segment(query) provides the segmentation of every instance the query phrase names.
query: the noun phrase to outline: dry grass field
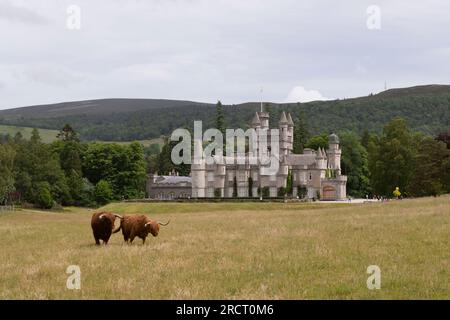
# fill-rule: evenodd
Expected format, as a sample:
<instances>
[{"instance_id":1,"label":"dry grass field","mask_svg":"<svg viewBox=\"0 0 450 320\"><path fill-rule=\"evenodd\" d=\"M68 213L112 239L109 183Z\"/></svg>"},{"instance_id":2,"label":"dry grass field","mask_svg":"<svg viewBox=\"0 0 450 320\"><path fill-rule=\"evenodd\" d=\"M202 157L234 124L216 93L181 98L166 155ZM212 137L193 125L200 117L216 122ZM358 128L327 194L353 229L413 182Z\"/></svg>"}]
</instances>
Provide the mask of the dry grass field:
<instances>
[{"instance_id":1,"label":"dry grass field","mask_svg":"<svg viewBox=\"0 0 450 320\"><path fill-rule=\"evenodd\" d=\"M90 226L91 210L71 208L59 213L30 211L26 210L0 214L0 299L242 299L412 299L450 299L450 196L373 204L333 204L233 203L202 203L194 204L172 203L138 204L128 203L112 204L103 209L121 213L144 213L161 220L171 219L169 226L163 228L157 238L150 237L144 246L139 238L131 245L124 245L121 233L113 235L108 246L95 247ZM81 290L67 290L66 285L66 267L77 264L81 270ZM368 290L366 269L369 265L378 265L381 269L381 290Z\"/></svg>"}]
</instances>

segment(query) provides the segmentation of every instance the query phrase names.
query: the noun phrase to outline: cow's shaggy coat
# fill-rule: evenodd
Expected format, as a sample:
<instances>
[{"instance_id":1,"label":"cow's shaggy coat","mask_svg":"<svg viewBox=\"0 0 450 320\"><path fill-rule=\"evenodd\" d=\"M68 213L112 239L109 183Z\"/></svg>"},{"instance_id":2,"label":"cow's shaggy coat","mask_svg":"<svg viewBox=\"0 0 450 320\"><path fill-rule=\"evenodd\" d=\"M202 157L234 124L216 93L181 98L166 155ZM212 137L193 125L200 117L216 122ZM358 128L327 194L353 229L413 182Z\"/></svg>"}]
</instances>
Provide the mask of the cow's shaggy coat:
<instances>
[{"instance_id":1,"label":"cow's shaggy coat","mask_svg":"<svg viewBox=\"0 0 450 320\"><path fill-rule=\"evenodd\" d=\"M96 245L100 245L100 240L102 240L105 245L108 243L110 237L113 232L114 225L116 217L122 220L122 216L108 212L98 212L93 214L91 221L91 225Z\"/></svg>"},{"instance_id":2,"label":"cow's shaggy coat","mask_svg":"<svg viewBox=\"0 0 450 320\"><path fill-rule=\"evenodd\" d=\"M121 219L121 223L119 228L114 231L114 233L118 232L121 228L125 243L132 243L136 236L142 239L144 245L147 236L150 232L155 238L158 234L160 229L160 225L166 226L170 221L170 220L166 223L162 223L158 221L151 219L144 215L128 215L130 216L125 216Z\"/></svg>"}]
</instances>

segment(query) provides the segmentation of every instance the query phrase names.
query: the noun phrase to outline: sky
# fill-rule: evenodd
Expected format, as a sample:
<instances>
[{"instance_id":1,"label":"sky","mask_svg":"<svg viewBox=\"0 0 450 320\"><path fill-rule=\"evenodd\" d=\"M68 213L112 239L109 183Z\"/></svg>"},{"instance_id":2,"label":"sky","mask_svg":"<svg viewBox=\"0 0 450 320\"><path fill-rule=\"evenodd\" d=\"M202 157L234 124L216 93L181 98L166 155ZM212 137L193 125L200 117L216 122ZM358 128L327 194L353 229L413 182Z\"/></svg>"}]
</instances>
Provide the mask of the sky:
<instances>
[{"instance_id":1,"label":"sky","mask_svg":"<svg viewBox=\"0 0 450 320\"><path fill-rule=\"evenodd\" d=\"M355 97L379 92L385 89L425 84L450 84L450 0L413 1L395 0L300 1L296 0L35 0L0 0L0 109L32 105L104 98L151 98L188 100L214 103L218 100L227 105L251 101L293 102Z\"/></svg>"}]
</instances>

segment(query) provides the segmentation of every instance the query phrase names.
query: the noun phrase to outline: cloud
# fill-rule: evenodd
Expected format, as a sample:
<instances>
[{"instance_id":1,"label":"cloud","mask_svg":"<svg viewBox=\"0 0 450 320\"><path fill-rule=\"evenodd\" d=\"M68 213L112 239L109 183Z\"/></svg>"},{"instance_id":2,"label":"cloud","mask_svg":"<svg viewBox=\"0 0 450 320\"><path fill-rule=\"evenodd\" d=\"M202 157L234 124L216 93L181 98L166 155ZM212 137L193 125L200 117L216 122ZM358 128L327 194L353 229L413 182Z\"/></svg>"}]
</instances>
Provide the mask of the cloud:
<instances>
[{"instance_id":1,"label":"cloud","mask_svg":"<svg viewBox=\"0 0 450 320\"><path fill-rule=\"evenodd\" d=\"M319 91L315 90L308 90L306 89L302 86L295 86L289 93L285 100L285 102L307 102L321 100L328 100L328 98L324 97Z\"/></svg>"},{"instance_id":2,"label":"cloud","mask_svg":"<svg viewBox=\"0 0 450 320\"><path fill-rule=\"evenodd\" d=\"M45 17L25 7L14 5L7 1L0 1L0 20L18 21L20 22L34 24L45 24L49 21Z\"/></svg>"},{"instance_id":3,"label":"cloud","mask_svg":"<svg viewBox=\"0 0 450 320\"><path fill-rule=\"evenodd\" d=\"M54 64L44 63L39 64L35 65L25 68L22 73L26 78L30 80L35 82L53 86L67 86L77 82L82 81L85 77L84 75L74 71L64 66Z\"/></svg>"},{"instance_id":4,"label":"cloud","mask_svg":"<svg viewBox=\"0 0 450 320\"><path fill-rule=\"evenodd\" d=\"M330 98L363 96L382 90L386 80L390 88L426 83L450 83L449 44L441 39L448 39L450 0L430 0L426 2L413 2L380 0L375 3L382 9L382 25L380 30L369 30L366 25L368 7L372 1L350 0L339 6L333 6L332 0L320 0L312 2L293 0L210 0L142 1L80 0L74 1L81 9L81 30L67 30L67 7L73 1L23 0L0 0L0 81L5 85L1 90L0 108L74 100L115 97L128 97L181 99L215 103L218 99L228 104L259 100L259 87L264 86L264 100L277 102L325 99L321 93Z\"/></svg>"}]
</instances>

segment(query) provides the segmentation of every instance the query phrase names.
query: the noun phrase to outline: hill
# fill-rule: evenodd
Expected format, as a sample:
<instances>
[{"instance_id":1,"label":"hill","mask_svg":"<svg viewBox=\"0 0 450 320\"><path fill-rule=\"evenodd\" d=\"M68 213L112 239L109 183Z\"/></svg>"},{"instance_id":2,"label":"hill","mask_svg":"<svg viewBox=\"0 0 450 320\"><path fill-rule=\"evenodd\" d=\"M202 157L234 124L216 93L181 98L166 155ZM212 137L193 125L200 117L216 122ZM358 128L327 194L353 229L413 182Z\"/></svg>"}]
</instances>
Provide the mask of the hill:
<instances>
[{"instance_id":1,"label":"hill","mask_svg":"<svg viewBox=\"0 0 450 320\"><path fill-rule=\"evenodd\" d=\"M7 126L9 125L0 125L0 134L13 136L17 133L20 132L24 138L28 139L32 136L31 135L33 128L29 127ZM59 131L58 130L40 129L39 128L39 133L41 138L43 142L48 143L49 143L55 140L57 135Z\"/></svg>"},{"instance_id":2,"label":"hill","mask_svg":"<svg viewBox=\"0 0 450 320\"><path fill-rule=\"evenodd\" d=\"M211 104L187 101L144 99L105 99L26 107L0 111L0 124L34 127L49 129L58 129L67 123L71 124L85 140L125 141L151 139L170 134L175 129L181 127L192 128L194 120L202 120L204 128L215 126L215 106ZM303 103L265 103L265 107L272 117L272 125L275 125L282 110L290 111L294 118L305 116L311 134L338 132L345 130L351 130L361 133L365 130L379 132L386 123L396 116L404 117L412 129L433 135L450 130L450 85L429 85L407 88L391 89L375 95L349 99ZM229 128L246 128L255 111L259 110L259 103L251 102L241 104L224 106L225 120Z\"/></svg>"}]
</instances>

